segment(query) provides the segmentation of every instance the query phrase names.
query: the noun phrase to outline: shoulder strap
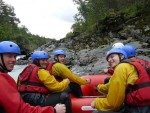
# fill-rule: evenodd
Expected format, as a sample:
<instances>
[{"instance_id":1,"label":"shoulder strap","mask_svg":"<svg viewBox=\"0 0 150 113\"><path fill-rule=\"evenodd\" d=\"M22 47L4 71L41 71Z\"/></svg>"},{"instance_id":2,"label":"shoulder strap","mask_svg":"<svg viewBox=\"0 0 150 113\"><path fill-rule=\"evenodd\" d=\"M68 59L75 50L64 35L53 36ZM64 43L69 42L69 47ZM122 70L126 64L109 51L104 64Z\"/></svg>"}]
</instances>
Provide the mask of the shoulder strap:
<instances>
[{"instance_id":1,"label":"shoulder strap","mask_svg":"<svg viewBox=\"0 0 150 113\"><path fill-rule=\"evenodd\" d=\"M135 60L133 59L127 59L122 61L121 63L125 63L136 62L140 64L140 65L144 67L150 77L150 62L149 62L146 60L144 60L140 58L136 58Z\"/></svg>"},{"instance_id":2,"label":"shoulder strap","mask_svg":"<svg viewBox=\"0 0 150 113\"><path fill-rule=\"evenodd\" d=\"M150 86L150 82L143 82L145 83L137 84L136 85L129 87L131 88L127 88L126 93L130 93L141 88L148 87Z\"/></svg>"},{"instance_id":3,"label":"shoulder strap","mask_svg":"<svg viewBox=\"0 0 150 113\"><path fill-rule=\"evenodd\" d=\"M36 66L32 67L34 66L31 66L30 71L30 72L26 81L24 82L29 81L30 77L32 72Z\"/></svg>"},{"instance_id":4,"label":"shoulder strap","mask_svg":"<svg viewBox=\"0 0 150 113\"><path fill-rule=\"evenodd\" d=\"M130 59L124 59L126 60L122 60L121 63L129 63L134 60Z\"/></svg>"},{"instance_id":5,"label":"shoulder strap","mask_svg":"<svg viewBox=\"0 0 150 113\"><path fill-rule=\"evenodd\" d=\"M52 61L49 61L49 63L46 69L47 70L48 70L51 75L53 75L52 70L52 66L56 63Z\"/></svg>"}]
</instances>

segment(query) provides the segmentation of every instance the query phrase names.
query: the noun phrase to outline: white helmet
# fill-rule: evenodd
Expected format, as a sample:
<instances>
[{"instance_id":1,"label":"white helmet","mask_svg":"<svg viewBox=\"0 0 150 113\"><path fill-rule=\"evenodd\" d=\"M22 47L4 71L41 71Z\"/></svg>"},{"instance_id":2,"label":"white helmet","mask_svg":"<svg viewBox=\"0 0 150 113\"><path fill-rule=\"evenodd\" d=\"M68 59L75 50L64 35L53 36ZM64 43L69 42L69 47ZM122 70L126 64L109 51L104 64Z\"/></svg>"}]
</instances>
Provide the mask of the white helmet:
<instances>
[{"instance_id":1,"label":"white helmet","mask_svg":"<svg viewBox=\"0 0 150 113\"><path fill-rule=\"evenodd\" d=\"M123 43L119 42L114 44L113 44L112 48L121 48L125 45Z\"/></svg>"}]
</instances>

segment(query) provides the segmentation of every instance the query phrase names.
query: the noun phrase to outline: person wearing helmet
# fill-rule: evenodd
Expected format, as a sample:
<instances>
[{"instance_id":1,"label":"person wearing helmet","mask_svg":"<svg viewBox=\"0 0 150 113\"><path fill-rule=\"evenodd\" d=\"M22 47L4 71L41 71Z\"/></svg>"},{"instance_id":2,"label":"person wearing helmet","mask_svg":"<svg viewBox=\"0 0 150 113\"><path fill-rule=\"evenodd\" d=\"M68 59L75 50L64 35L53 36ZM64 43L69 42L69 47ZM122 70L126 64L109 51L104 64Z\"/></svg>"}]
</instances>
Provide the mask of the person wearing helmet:
<instances>
[{"instance_id":1,"label":"person wearing helmet","mask_svg":"<svg viewBox=\"0 0 150 113\"><path fill-rule=\"evenodd\" d=\"M126 45L121 48L127 53L127 57L130 58L137 56L136 55L136 49L131 45Z\"/></svg>"},{"instance_id":2,"label":"person wearing helmet","mask_svg":"<svg viewBox=\"0 0 150 113\"><path fill-rule=\"evenodd\" d=\"M121 48L126 52L127 56L127 58L130 59L139 59L141 58L137 58L136 55L136 49L131 45L125 45ZM104 79L104 84L107 84L105 85L99 85L99 89L98 87L99 91L103 90L101 91L105 92L105 88L107 92L108 85L107 82L108 84L110 77L106 77L108 78ZM109 67L108 72L110 75L113 75L114 70L112 69L114 68ZM97 90L96 87L95 89Z\"/></svg>"},{"instance_id":3,"label":"person wearing helmet","mask_svg":"<svg viewBox=\"0 0 150 113\"><path fill-rule=\"evenodd\" d=\"M65 61L66 53L64 50L58 50L54 51L54 55L53 53L54 57L54 60L57 62L63 63L64 65Z\"/></svg>"},{"instance_id":4,"label":"person wearing helmet","mask_svg":"<svg viewBox=\"0 0 150 113\"><path fill-rule=\"evenodd\" d=\"M112 46L115 48L115 47L118 48L122 48L127 54L128 59L132 58L136 56L136 49L131 45L124 45L121 43L116 43ZM104 73L108 73L112 75L113 73L113 69L111 68L107 68L109 69L104 69L103 71ZM110 80L107 78L106 81L103 82L106 83Z\"/></svg>"},{"instance_id":5,"label":"person wearing helmet","mask_svg":"<svg viewBox=\"0 0 150 113\"><path fill-rule=\"evenodd\" d=\"M121 48L125 45L123 43L119 42L118 42L114 44L113 43L112 48ZM112 74L113 73L113 69L111 68L106 68L108 69L103 69L102 72L106 74L109 73L107 74ZM107 81L103 81L106 83L110 80L108 79L105 80Z\"/></svg>"},{"instance_id":6,"label":"person wearing helmet","mask_svg":"<svg viewBox=\"0 0 150 113\"><path fill-rule=\"evenodd\" d=\"M134 85L136 81L138 78L138 74L137 70L134 65L133 65L129 63L124 63L126 62L120 63L126 58L127 60L127 55L125 51L122 49L119 50L121 50L120 53L115 51L115 48L114 48L109 51L108 52L106 56L106 60L107 60L109 64L114 70L112 77L110 78L109 85L107 88L107 92L105 88L106 98L96 98L91 104L91 106L99 110L92 113L102 113L102 111L117 111L121 110L122 106L125 101L127 102L129 101L125 98L126 96L126 91L129 85ZM133 111L129 113L133 113L138 112L140 113L139 111ZM135 107L131 105L130 107L135 108ZM127 111L124 112L128 113ZM124 53L122 52L124 51ZM127 109L126 107L125 109ZM129 108L128 110L130 110ZM137 108L136 110L138 110ZM140 112L142 113L144 112Z\"/></svg>"},{"instance_id":7,"label":"person wearing helmet","mask_svg":"<svg viewBox=\"0 0 150 113\"><path fill-rule=\"evenodd\" d=\"M62 80L64 81L59 82L56 80L54 76L50 75L49 71L46 70L47 62L48 58L49 58L48 54L44 51L36 51L31 55L32 57L32 63L27 66L20 74L18 78L18 89L21 94L22 97L25 102L30 103L30 104L36 106L34 105L46 106L50 105L54 106L58 103L63 103L65 104L67 108L66 109L67 113L71 113L71 103L70 98L68 94L64 92L61 91L63 91L67 88L70 81L67 79Z\"/></svg>"},{"instance_id":8,"label":"person wearing helmet","mask_svg":"<svg viewBox=\"0 0 150 113\"><path fill-rule=\"evenodd\" d=\"M121 48L112 48L111 50L107 52L106 56L106 60L107 60L111 70L113 70L112 73L112 75L111 76L113 75L114 69L116 66L117 65L122 61L125 59L127 59L127 55L123 49ZM109 81L111 77L108 77L107 76L105 80L104 78L104 84L100 84L95 87L96 90L101 93L105 95L107 95L109 86ZM110 62L108 61L108 57L112 54L113 56L113 54L119 57L120 58L114 57L118 59L118 62L117 60L115 61L117 62L113 62L113 60ZM121 57L123 54L124 58ZM113 64L112 66L112 61L113 63Z\"/></svg>"},{"instance_id":9,"label":"person wearing helmet","mask_svg":"<svg viewBox=\"0 0 150 113\"><path fill-rule=\"evenodd\" d=\"M80 97L82 96L82 93L80 85L84 85L90 83L90 79L85 79L76 75L69 70L71 69L67 69L69 68L64 64L64 61L66 56L66 52L63 50L57 50L55 51L54 52L54 58L55 62L54 63L50 62L48 64L47 69L51 74L55 76L55 77L58 81L62 81L62 80L67 78L71 81L69 85L69 88L65 91L68 93L72 92L75 95L73 96Z\"/></svg>"},{"instance_id":10,"label":"person wearing helmet","mask_svg":"<svg viewBox=\"0 0 150 113\"><path fill-rule=\"evenodd\" d=\"M1 90L0 95L0 113L56 113L64 113L66 112L65 108L66 109L64 104L58 104L54 107L50 106L45 107L35 106L31 106L30 104L26 103L21 99L20 94L17 89L17 86L15 80L7 73L12 71L16 62L16 56L20 54L20 50L19 46L15 43L10 41L3 41L1 42L0 43L0 86Z\"/></svg>"},{"instance_id":11,"label":"person wearing helmet","mask_svg":"<svg viewBox=\"0 0 150 113\"><path fill-rule=\"evenodd\" d=\"M108 67L108 68L102 70L103 73L111 75L113 74L113 68ZM118 43L113 44L112 48L121 48L125 45L124 44L120 42L116 42ZM107 84L109 81L110 77L106 77L104 80L104 84Z\"/></svg>"}]
</instances>

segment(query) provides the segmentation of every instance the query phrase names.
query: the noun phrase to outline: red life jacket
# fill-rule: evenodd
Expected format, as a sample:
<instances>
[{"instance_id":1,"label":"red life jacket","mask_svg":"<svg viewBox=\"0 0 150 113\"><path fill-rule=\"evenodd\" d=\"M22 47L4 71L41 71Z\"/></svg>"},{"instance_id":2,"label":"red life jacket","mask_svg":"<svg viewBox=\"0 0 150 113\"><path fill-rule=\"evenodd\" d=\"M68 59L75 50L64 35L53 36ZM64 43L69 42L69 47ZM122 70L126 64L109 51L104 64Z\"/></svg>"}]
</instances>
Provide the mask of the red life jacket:
<instances>
[{"instance_id":1,"label":"red life jacket","mask_svg":"<svg viewBox=\"0 0 150 113\"><path fill-rule=\"evenodd\" d=\"M108 73L112 75L114 73L114 69L109 67L108 69Z\"/></svg>"},{"instance_id":2,"label":"red life jacket","mask_svg":"<svg viewBox=\"0 0 150 113\"><path fill-rule=\"evenodd\" d=\"M53 61L49 61L47 67L46 68L47 72L48 70L50 74L53 75L52 71L52 67L54 63Z\"/></svg>"},{"instance_id":3,"label":"red life jacket","mask_svg":"<svg viewBox=\"0 0 150 113\"><path fill-rule=\"evenodd\" d=\"M131 60L129 60L129 63L135 66L137 70L139 77L135 83L135 85L128 85L126 94L127 92L126 97L126 101L128 105L133 106L143 106L150 105L150 62L147 61L139 58L135 58Z\"/></svg>"},{"instance_id":4,"label":"red life jacket","mask_svg":"<svg viewBox=\"0 0 150 113\"><path fill-rule=\"evenodd\" d=\"M55 62L51 61L49 61L47 66L46 70L49 71L50 74L53 75L52 68L52 67ZM59 76L54 76L57 81L61 82L63 79Z\"/></svg>"},{"instance_id":5,"label":"red life jacket","mask_svg":"<svg viewBox=\"0 0 150 113\"><path fill-rule=\"evenodd\" d=\"M37 73L38 73L38 69L40 69L40 67L39 67L34 64L31 64L27 66L20 74L18 78L17 84L18 86L18 90L21 92L36 92L46 94L50 93L49 92L48 90L44 85L39 79Z\"/></svg>"}]
</instances>

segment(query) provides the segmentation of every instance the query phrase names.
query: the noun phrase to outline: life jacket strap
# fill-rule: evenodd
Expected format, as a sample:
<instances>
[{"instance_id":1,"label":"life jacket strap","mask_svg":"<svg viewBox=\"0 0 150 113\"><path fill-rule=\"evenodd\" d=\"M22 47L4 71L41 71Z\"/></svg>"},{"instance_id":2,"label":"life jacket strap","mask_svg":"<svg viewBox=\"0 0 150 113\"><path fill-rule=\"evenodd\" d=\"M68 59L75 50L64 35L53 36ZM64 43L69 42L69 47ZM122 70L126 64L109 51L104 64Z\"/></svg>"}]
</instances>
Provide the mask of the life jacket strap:
<instances>
[{"instance_id":1,"label":"life jacket strap","mask_svg":"<svg viewBox=\"0 0 150 113\"><path fill-rule=\"evenodd\" d=\"M25 82L20 82L21 85L25 84L26 85L36 86L45 87L44 84L40 84L35 82L31 82L23 81Z\"/></svg>"},{"instance_id":2,"label":"life jacket strap","mask_svg":"<svg viewBox=\"0 0 150 113\"><path fill-rule=\"evenodd\" d=\"M150 86L150 82L144 82L146 83L137 84L133 86L132 85L129 89L128 87L126 91L128 93L130 93L141 88L148 87Z\"/></svg>"}]
</instances>

